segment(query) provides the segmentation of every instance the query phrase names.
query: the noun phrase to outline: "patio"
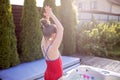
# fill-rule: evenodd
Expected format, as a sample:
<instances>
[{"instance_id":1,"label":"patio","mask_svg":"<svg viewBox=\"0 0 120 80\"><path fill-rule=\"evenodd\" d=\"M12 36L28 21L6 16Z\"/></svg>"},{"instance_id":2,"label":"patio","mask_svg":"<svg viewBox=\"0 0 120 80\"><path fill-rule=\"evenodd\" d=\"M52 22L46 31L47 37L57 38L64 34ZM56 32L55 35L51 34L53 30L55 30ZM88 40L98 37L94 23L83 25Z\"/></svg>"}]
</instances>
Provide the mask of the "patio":
<instances>
[{"instance_id":1,"label":"patio","mask_svg":"<svg viewBox=\"0 0 120 80\"><path fill-rule=\"evenodd\" d=\"M120 61L115 60L111 59L104 58L91 56L88 56L77 54L71 56L78 57L81 59L81 64L83 65L87 65L99 68L111 71L118 73L120 73Z\"/></svg>"}]
</instances>

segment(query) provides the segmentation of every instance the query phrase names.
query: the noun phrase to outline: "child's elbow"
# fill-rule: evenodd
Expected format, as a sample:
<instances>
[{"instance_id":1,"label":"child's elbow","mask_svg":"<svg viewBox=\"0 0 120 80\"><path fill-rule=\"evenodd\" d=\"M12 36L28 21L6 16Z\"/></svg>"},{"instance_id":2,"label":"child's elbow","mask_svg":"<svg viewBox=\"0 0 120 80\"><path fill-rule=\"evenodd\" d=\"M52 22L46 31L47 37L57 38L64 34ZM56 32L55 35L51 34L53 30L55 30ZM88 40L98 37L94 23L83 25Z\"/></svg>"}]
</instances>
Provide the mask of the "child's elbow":
<instances>
[{"instance_id":1,"label":"child's elbow","mask_svg":"<svg viewBox=\"0 0 120 80\"><path fill-rule=\"evenodd\" d=\"M64 28L63 27L62 32L64 32Z\"/></svg>"},{"instance_id":2,"label":"child's elbow","mask_svg":"<svg viewBox=\"0 0 120 80\"><path fill-rule=\"evenodd\" d=\"M62 27L61 31L64 31L64 28Z\"/></svg>"}]
</instances>

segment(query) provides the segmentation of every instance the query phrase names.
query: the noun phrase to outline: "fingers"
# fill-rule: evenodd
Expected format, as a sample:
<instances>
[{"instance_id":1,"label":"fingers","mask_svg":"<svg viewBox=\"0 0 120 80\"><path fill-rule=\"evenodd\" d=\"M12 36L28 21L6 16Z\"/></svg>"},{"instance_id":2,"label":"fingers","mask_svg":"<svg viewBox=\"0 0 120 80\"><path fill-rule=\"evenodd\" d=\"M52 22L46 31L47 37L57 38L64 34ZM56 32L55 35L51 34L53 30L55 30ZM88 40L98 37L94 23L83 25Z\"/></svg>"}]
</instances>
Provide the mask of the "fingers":
<instances>
[{"instance_id":1,"label":"fingers","mask_svg":"<svg viewBox=\"0 0 120 80\"><path fill-rule=\"evenodd\" d=\"M43 15L47 17L48 15L49 17L48 13L43 13Z\"/></svg>"},{"instance_id":2,"label":"fingers","mask_svg":"<svg viewBox=\"0 0 120 80\"><path fill-rule=\"evenodd\" d=\"M45 13L42 14L47 18L50 18L53 13L51 8L49 6L45 6L44 10L45 8Z\"/></svg>"},{"instance_id":3,"label":"fingers","mask_svg":"<svg viewBox=\"0 0 120 80\"><path fill-rule=\"evenodd\" d=\"M47 12L51 12L52 10L49 6L45 6L45 11Z\"/></svg>"},{"instance_id":4,"label":"fingers","mask_svg":"<svg viewBox=\"0 0 120 80\"><path fill-rule=\"evenodd\" d=\"M50 7L49 6L45 6L45 9L50 9Z\"/></svg>"},{"instance_id":5,"label":"fingers","mask_svg":"<svg viewBox=\"0 0 120 80\"><path fill-rule=\"evenodd\" d=\"M44 16L46 16L46 13L43 13Z\"/></svg>"},{"instance_id":6,"label":"fingers","mask_svg":"<svg viewBox=\"0 0 120 80\"><path fill-rule=\"evenodd\" d=\"M45 15L46 20L49 20L50 16L49 17L48 13L43 13L44 17Z\"/></svg>"}]
</instances>

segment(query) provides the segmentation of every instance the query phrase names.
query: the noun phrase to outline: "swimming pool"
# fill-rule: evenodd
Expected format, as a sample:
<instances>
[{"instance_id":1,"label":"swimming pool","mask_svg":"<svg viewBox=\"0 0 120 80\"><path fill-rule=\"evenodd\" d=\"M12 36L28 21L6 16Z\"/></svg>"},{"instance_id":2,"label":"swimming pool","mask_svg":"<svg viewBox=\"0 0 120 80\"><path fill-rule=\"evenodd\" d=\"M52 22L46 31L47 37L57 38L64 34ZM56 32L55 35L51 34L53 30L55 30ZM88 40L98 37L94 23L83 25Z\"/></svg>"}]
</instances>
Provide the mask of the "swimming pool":
<instances>
[{"instance_id":1,"label":"swimming pool","mask_svg":"<svg viewBox=\"0 0 120 80\"><path fill-rule=\"evenodd\" d=\"M63 76L63 80L120 80L120 74L113 72L102 69L89 66L83 65L78 66L80 67L76 67L76 68L69 71Z\"/></svg>"}]
</instances>

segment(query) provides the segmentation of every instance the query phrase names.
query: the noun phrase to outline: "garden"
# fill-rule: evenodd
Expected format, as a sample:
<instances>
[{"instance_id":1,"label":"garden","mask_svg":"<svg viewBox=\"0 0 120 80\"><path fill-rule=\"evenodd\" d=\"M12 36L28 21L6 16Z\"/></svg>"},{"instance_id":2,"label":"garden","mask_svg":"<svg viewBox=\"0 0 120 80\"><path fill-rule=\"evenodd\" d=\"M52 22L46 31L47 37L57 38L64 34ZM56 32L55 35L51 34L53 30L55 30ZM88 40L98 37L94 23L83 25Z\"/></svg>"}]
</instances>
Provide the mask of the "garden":
<instances>
[{"instance_id":1,"label":"garden","mask_svg":"<svg viewBox=\"0 0 120 80\"><path fill-rule=\"evenodd\" d=\"M91 55L96 56L103 57L120 60L119 58L120 56L120 23L118 22L114 22L110 21L105 23L99 23L94 19L93 18L90 22L86 22L79 26L76 25L78 25L76 17L76 11L72 5L72 0L61 0L61 6L56 7L55 2L55 0L49 1L51 0L45 0L43 6L39 11L36 5L36 1L30 0L24 0L24 4L22 10L22 14L20 21L21 28L19 38L16 37L19 35L16 35L15 30L17 28L13 21L12 6L9 0L1 0L0 3L0 29L0 69L4 69L17 65L21 63L34 61L42 58L41 45L41 38L42 36L40 24L39 20L43 17L43 9L45 5L49 5L53 10L55 14L61 22L64 27L64 36L62 44L60 48L62 55L71 55L77 53L87 55Z\"/></svg>"},{"instance_id":2,"label":"garden","mask_svg":"<svg viewBox=\"0 0 120 80\"><path fill-rule=\"evenodd\" d=\"M84 53L90 55L94 55L96 56L109 58L114 59L120 60L119 58L120 56L120 23L118 22L111 22L111 21L104 23L97 23L94 19L89 22L86 22L82 24L79 28L78 30L77 28L77 51L80 53Z\"/></svg>"}]
</instances>

